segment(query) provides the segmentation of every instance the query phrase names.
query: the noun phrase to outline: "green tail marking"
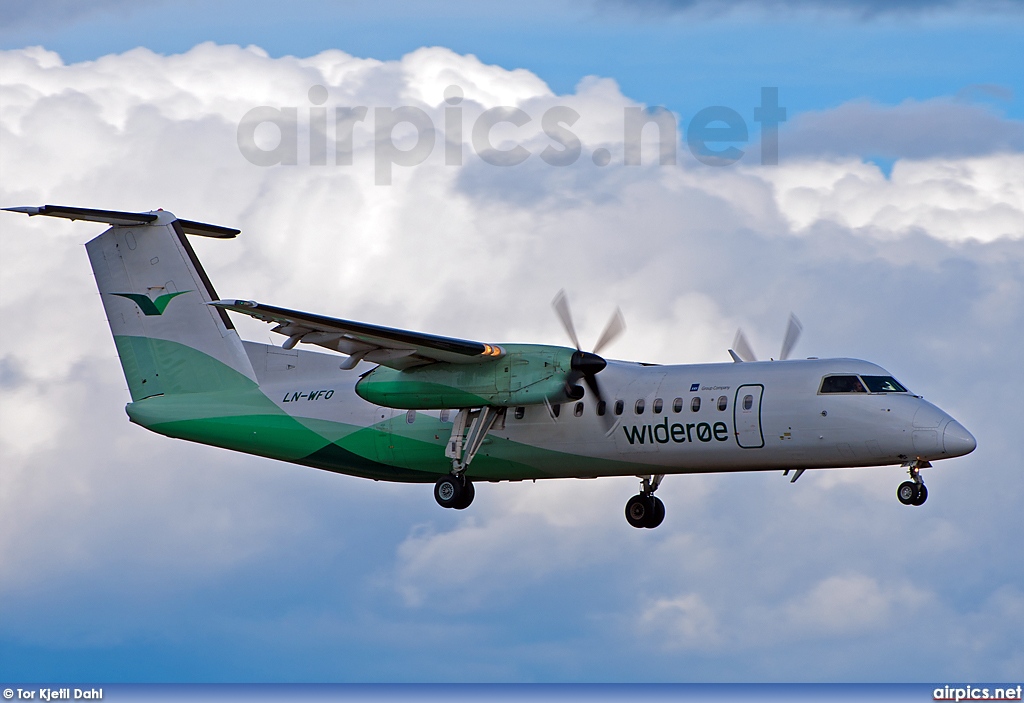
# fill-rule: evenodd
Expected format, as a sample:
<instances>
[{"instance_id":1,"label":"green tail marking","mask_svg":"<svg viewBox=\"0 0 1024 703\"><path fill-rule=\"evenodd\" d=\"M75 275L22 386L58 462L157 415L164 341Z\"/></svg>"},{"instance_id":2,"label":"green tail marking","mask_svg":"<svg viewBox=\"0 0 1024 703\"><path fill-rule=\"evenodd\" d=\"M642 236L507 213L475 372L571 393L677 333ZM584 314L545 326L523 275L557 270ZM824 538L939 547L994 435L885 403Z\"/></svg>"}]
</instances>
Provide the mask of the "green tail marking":
<instances>
[{"instance_id":1,"label":"green tail marking","mask_svg":"<svg viewBox=\"0 0 1024 703\"><path fill-rule=\"evenodd\" d=\"M175 297L191 291L181 291L179 292L169 293L159 296L155 300L151 300L147 295L134 293L112 293L110 294L129 299L136 303L143 313L148 316L159 315L163 313L171 299Z\"/></svg>"}]
</instances>

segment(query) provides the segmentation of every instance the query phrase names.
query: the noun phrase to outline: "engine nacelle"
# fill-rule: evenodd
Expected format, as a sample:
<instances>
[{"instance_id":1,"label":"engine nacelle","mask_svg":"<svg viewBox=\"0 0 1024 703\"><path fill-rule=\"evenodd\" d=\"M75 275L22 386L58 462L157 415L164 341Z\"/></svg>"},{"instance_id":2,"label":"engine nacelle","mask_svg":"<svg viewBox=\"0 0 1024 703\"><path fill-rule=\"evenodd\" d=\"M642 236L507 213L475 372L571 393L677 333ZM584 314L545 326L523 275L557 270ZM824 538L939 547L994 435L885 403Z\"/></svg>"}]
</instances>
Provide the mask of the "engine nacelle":
<instances>
[{"instance_id":1,"label":"engine nacelle","mask_svg":"<svg viewBox=\"0 0 1024 703\"><path fill-rule=\"evenodd\" d=\"M583 388L576 384L578 373L571 368L573 349L541 345L501 345L506 354L501 358L470 364L438 363L402 370L381 366L366 374L356 385L356 393L365 400L377 405L399 409L457 409L488 405L505 407L564 402L582 397Z\"/></svg>"}]
</instances>

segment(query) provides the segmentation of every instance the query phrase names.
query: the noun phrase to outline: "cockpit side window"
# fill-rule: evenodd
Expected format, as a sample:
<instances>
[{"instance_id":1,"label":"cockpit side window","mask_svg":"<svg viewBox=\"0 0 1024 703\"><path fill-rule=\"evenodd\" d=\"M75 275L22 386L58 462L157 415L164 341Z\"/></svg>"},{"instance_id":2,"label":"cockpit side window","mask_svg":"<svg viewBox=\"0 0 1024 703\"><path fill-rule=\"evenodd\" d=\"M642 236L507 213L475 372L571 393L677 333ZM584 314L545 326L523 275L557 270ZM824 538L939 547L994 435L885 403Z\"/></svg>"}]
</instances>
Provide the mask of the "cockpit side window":
<instances>
[{"instance_id":1,"label":"cockpit side window","mask_svg":"<svg viewBox=\"0 0 1024 703\"><path fill-rule=\"evenodd\" d=\"M904 393L909 391L891 376L861 376L871 393Z\"/></svg>"},{"instance_id":2,"label":"cockpit side window","mask_svg":"<svg viewBox=\"0 0 1024 703\"><path fill-rule=\"evenodd\" d=\"M823 377L819 393L823 394L848 393L865 393L867 392L863 384L856 375L835 375Z\"/></svg>"}]
</instances>

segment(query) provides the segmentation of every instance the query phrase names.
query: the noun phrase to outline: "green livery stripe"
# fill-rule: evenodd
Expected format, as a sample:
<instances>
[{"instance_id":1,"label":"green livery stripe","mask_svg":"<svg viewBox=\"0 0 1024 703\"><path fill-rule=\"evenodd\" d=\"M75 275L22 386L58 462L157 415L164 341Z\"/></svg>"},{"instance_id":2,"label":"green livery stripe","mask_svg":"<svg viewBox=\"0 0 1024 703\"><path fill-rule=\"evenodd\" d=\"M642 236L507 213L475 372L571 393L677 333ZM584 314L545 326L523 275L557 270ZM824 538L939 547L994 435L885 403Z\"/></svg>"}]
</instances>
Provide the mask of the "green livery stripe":
<instances>
[{"instance_id":1,"label":"green livery stripe","mask_svg":"<svg viewBox=\"0 0 1024 703\"><path fill-rule=\"evenodd\" d=\"M133 422L163 435L351 475L381 480L409 482L431 482L451 469L443 450L453 426L432 415L418 414L414 423L407 425L402 414L392 421L363 426L315 418L292 416L266 396L253 381L207 354L175 342L151 338L120 336L114 337L134 399L125 409ZM570 472L594 475L633 475L639 468L624 462L594 459L522 444L491 434L475 458L467 475L476 480L525 480L558 476ZM157 395L137 396L137 389L158 384L163 390Z\"/></svg>"},{"instance_id":2,"label":"green livery stripe","mask_svg":"<svg viewBox=\"0 0 1024 703\"><path fill-rule=\"evenodd\" d=\"M195 349L173 341L131 336L116 336L115 341L134 401L125 408L132 421L155 432L168 436L334 471L387 480L432 480L431 476L420 471L400 470L376 460L378 445L386 450L387 434L375 428L364 428L328 421L293 417L276 405L248 378L221 362Z\"/></svg>"},{"instance_id":3,"label":"green livery stripe","mask_svg":"<svg viewBox=\"0 0 1024 703\"><path fill-rule=\"evenodd\" d=\"M114 339L133 402L155 395L174 395L199 393L213 389L243 391L258 388L253 381L225 364L196 349L177 342L147 337L116 335Z\"/></svg>"}]
</instances>

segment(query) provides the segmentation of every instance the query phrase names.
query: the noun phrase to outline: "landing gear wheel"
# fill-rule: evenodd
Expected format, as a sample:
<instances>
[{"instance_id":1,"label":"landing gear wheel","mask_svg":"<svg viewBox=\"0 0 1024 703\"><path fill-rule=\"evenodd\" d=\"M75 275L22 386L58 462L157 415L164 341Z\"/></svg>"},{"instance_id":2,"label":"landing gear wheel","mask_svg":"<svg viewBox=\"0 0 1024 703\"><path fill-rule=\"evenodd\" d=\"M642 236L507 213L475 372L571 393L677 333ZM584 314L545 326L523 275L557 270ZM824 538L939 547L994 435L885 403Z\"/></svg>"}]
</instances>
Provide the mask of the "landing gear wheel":
<instances>
[{"instance_id":1,"label":"landing gear wheel","mask_svg":"<svg viewBox=\"0 0 1024 703\"><path fill-rule=\"evenodd\" d=\"M475 489L472 482L464 477L464 484L461 496L456 503L451 506L458 510L463 510L469 507L475 496Z\"/></svg>"},{"instance_id":2,"label":"landing gear wheel","mask_svg":"<svg viewBox=\"0 0 1024 703\"><path fill-rule=\"evenodd\" d=\"M917 506L923 505L927 499L928 495L928 491L925 485L922 483L917 485L917 491L911 504Z\"/></svg>"},{"instance_id":3,"label":"landing gear wheel","mask_svg":"<svg viewBox=\"0 0 1024 703\"><path fill-rule=\"evenodd\" d=\"M644 527L651 529L658 527L663 521L666 513L664 503L658 498L652 495L650 499L653 508L649 514L649 519L645 522Z\"/></svg>"},{"instance_id":4,"label":"landing gear wheel","mask_svg":"<svg viewBox=\"0 0 1024 703\"><path fill-rule=\"evenodd\" d=\"M913 481L905 481L899 485L897 492L898 500L905 505L913 505L914 501L918 494L917 483Z\"/></svg>"},{"instance_id":5,"label":"landing gear wheel","mask_svg":"<svg viewBox=\"0 0 1024 703\"><path fill-rule=\"evenodd\" d=\"M632 526L636 528L645 528L652 529L658 526L663 522L665 515L665 507L662 501L653 495L638 494L630 499L626 504L625 513L627 521Z\"/></svg>"},{"instance_id":6,"label":"landing gear wheel","mask_svg":"<svg viewBox=\"0 0 1024 703\"><path fill-rule=\"evenodd\" d=\"M646 522L653 511L653 506L649 500L648 496L638 494L629 499L625 508L625 515L628 523L635 528L642 528L646 526Z\"/></svg>"},{"instance_id":7,"label":"landing gear wheel","mask_svg":"<svg viewBox=\"0 0 1024 703\"><path fill-rule=\"evenodd\" d=\"M440 506L444 508L454 508L458 506L465 492L464 487L464 480L452 474L449 474L438 479L435 484L434 493L435 499Z\"/></svg>"}]
</instances>

